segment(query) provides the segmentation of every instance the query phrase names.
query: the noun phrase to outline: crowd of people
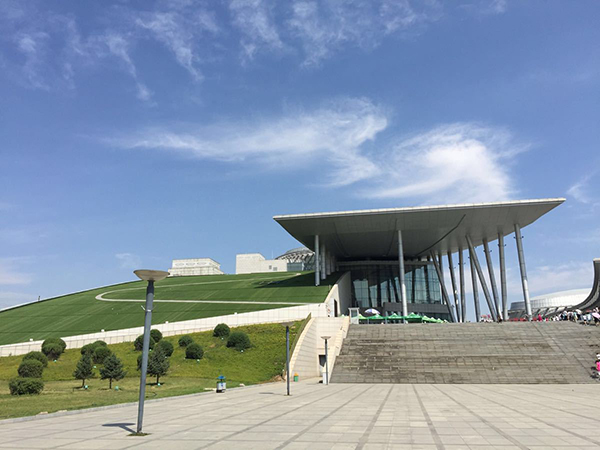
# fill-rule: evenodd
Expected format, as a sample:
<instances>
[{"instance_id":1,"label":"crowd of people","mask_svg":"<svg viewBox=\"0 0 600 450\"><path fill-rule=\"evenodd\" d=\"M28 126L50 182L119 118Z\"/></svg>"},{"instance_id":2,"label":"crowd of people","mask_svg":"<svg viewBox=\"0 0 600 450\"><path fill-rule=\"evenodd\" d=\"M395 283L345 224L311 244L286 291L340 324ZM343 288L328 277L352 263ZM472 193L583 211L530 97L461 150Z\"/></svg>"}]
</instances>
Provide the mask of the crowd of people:
<instances>
[{"instance_id":1,"label":"crowd of people","mask_svg":"<svg viewBox=\"0 0 600 450\"><path fill-rule=\"evenodd\" d=\"M552 320L569 321L578 322L582 322L586 325L590 324L596 325L600 324L600 311L598 307L597 307L592 310L588 310L588 311L584 313L580 310L568 311L562 311L560 314L553 317Z\"/></svg>"}]
</instances>

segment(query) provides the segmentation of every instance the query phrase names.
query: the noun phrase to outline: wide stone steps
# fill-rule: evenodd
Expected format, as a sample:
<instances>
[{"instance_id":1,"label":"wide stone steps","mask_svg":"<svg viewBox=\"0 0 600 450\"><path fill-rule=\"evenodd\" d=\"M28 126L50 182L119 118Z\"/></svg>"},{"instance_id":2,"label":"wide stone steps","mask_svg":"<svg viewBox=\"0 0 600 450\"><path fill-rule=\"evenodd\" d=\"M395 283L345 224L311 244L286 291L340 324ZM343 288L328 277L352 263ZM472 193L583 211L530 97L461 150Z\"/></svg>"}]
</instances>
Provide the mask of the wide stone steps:
<instances>
[{"instance_id":1,"label":"wide stone steps","mask_svg":"<svg viewBox=\"0 0 600 450\"><path fill-rule=\"evenodd\" d=\"M414 324L351 325L332 373L331 382L336 383L562 383L594 383L595 355L600 352L600 327L584 326L566 322L548 322L544 323Z\"/></svg>"}]
</instances>

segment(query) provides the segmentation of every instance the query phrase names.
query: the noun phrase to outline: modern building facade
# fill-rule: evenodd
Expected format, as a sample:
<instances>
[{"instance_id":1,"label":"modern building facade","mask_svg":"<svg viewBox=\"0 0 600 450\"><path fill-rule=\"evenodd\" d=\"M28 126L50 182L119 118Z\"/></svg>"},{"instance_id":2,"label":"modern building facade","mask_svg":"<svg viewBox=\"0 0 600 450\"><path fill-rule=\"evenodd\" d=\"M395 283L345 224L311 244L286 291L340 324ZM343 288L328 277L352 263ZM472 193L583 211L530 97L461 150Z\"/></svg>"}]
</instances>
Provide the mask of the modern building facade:
<instances>
[{"instance_id":1,"label":"modern building facade","mask_svg":"<svg viewBox=\"0 0 600 450\"><path fill-rule=\"evenodd\" d=\"M275 260L277 259L267 260L261 253L250 253L246 254L236 254L236 274L266 273L275 272L286 272L288 264L286 260Z\"/></svg>"},{"instance_id":2,"label":"modern building facade","mask_svg":"<svg viewBox=\"0 0 600 450\"><path fill-rule=\"evenodd\" d=\"M508 318L504 237L514 233L522 283L523 298L527 317L532 315L525 259L522 242L521 230L564 202L563 198L546 199L488 203L398 208L306 214L281 215L273 217L289 234L315 253L315 284L319 284L329 274L336 271L350 271L352 279L352 305L360 308L375 307L388 311L396 311L404 315L414 312L454 321L466 321L465 268L469 264L472 276L476 317L480 317L480 288L493 319ZM497 240L499 277L497 279L489 244ZM486 275L476 252L477 246L483 246L487 271ZM444 257L449 267L450 280L444 280ZM458 275L454 264L458 262Z\"/></svg>"},{"instance_id":3,"label":"modern building facade","mask_svg":"<svg viewBox=\"0 0 600 450\"><path fill-rule=\"evenodd\" d=\"M220 264L211 258L194 258L190 259L176 259L172 261L172 266L168 271L170 275L168 276L186 276L209 275L219 275L224 273L220 268Z\"/></svg>"}]
</instances>

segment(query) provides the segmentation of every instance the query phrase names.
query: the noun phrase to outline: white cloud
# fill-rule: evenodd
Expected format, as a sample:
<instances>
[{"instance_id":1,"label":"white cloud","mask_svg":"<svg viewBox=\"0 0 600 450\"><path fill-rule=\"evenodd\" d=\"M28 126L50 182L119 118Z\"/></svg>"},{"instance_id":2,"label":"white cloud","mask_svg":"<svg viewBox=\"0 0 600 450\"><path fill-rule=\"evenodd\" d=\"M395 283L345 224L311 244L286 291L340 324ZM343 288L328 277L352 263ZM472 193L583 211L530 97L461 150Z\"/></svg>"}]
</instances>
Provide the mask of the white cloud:
<instances>
[{"instance_id":1,"label":"white cloud","mask_svg":"<svg viewBox=\"0 0 600 450\"><path fill-rule=\"evenodd\" d=\"M241 43L246 58L251 59L260 48L264 47L270 50L280 50L284 47L274 22L272 15L272 9L265 0L230 0L229 7L233 21L233 25L239 29L243 36L240 43Z\"/></svg>"},{"instance_id":2,"label":"white cloud","mask_svg":"<svg viewBox=\"0 0 600 450\"><path fill-rule=\"evenodd\" d=\"M574 289L591 288L593 283L593 266L591 262L578 262L570 261L560 265L544 266L537 266L528 271L528 280L532 295L540 295L553 292Z\"/></svg>"},{"instance_id":3,"label":"white cloud","mask_svg":"<svg viewBox=\"0 0 600 450\"><path fill-rule=\"evenodd\" d=\"M435 202L490 201L506 199L515 193L508 165L513 157L526 147L514 143L509 133L502 129L470 123L449 124L408 138L398 139L386 139L386 144L379 144L376 137L388 127L389 119L385 109L364 98L335 100L313 110L296 110L270 120L220 123L210 126L190 127L184 131L154 128L109 142L123 148L156 149L200 159L208 159L237 163L244 161L278 170L285 167L304 168L313 166L327 167L330 178L323 183L330 186L343 186L357 184L358 195L374 198L415 198L427 203Z\"/></svg>"},{"instance_id":4,"label":"white cloud","mask_svg":"<svg viewBox=\"0 0 600 450\"><path fill-rule=\"evenodd\" d=\"M28 285L32 280L31 274L22 272L19 269L19 263L22 258L0 258L0 285Z\"/></svg>"},{"instance_id":5,"label":"white cloud","mask_svg":"<svg viewBox=\"0 0 600 450\"><path fill-rule=\"evenodd\" d=\"M132 253L116 253L115 256L119 262L120 268L125 269L139 269L141 265L141 259L139 256Z\"/></svg>"},{"instance_id":6,"label":"white cloud","mask_svg":"<svg viewBox=\"0 0 600 450\"><path fill-rule=\"evenodd\" d=\"M600 206L600 200L595 189L590 186L590 181L595 181L598 177L598 170L594 170L594 171L583 177L577 182L568 188L567 195L579 202L589 206L593 209Z\"/></svg>"}]
</instances>

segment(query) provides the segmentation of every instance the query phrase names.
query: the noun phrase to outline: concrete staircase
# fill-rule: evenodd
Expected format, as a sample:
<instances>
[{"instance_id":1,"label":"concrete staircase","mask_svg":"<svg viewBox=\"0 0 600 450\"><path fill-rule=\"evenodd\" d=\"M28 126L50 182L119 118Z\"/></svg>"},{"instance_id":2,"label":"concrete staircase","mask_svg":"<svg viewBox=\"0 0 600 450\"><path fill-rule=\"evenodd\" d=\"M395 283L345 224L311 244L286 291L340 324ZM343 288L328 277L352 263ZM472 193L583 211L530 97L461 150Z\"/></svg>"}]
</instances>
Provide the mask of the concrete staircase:
<instances>
[{"instance_id":1,"label":"concrete staircase","mask_svg":"<svg viewBox=\"0 0 600 450\"><path fill-rule=\"evenodd\" d=\"M600 352L600 327L586 326L568 322L520 323L491 323L351 325L332 373L331 383L429 383L452 384L475 383L529 384L544 383L595 383L595 355Z\"/></svg>"}]
</instances>

